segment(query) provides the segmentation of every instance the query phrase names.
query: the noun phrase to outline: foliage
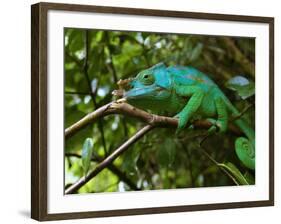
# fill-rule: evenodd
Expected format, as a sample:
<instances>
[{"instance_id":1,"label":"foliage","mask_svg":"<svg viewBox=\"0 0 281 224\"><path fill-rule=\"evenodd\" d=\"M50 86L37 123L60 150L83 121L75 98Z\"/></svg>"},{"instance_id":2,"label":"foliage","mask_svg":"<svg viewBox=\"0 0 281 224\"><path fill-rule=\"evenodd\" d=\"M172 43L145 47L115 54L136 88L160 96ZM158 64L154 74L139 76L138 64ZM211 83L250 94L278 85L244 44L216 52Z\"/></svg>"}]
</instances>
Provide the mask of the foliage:
<instances>
[{"instance_id":1,"label":"foliage","mask_svg":"<svg viewBox=\"0 0 281 224\"><path fill-rule=\"evenodd\" d=\"M65 89L65 128L66 128L97 108L113 100L112 91L117 88L117 80L135 76L140 71L159 62L164 62L168 65L191 65L208 74L220 87L240 111L254 102L254 96L246 91L247 99L238 98L225 84L230 79L241 74L251 81L251 91L254 91L254 73L255 41L251 38L242 38L195 35L183 35L152 33L90 30L65 28ZM128 191L133 189L128 183L128 179L139 189L144 190L233 185L238 184L254 183L254 173L249 173L236 157L234 150L234 141L236 137L229 133L212 135L204 141L204 154L199 146L204 134L204 130L187 131L176 137L174 129L158 129L152 131L132 146L114 161L113 166L119 171L106 169L82 187L78 192L95 192ZM86 173L137 131L144 124L134 119L118 115L113 115L107 117L95 124L88 126L69 139L65 140L65 185L73 184ZM254 128L254 107L251 107L243 116ZM240 85L235 90L239 93Z\"/></svg>"},{"instance_id":2,"label":"foliage","mask_svg":"<svg viewBox=\"0 0 281 224\"><path fill-rule=\"evenodd\" d=\"M82 166L84 170L84 175L87 175L88 171L90 167L91 160L93 153L93 142L91 138L87 138L84 143L83 145L82 152L82 157L81 155L82 162Z\"/></svg>"},{"instance_id":3,"label":"foliage","mask_svg":"<svg viewBox=\"0 0 281 224\"><path fill-rule=\"evenodd\" d=\"M226 86L228 88L233 90L237 92L239 96L243 99L245 99L254 95L255 93L255 86L253 82L249 80L242 76L235 76L235 77L227 81Z\"/></svg>"}]
</instances>

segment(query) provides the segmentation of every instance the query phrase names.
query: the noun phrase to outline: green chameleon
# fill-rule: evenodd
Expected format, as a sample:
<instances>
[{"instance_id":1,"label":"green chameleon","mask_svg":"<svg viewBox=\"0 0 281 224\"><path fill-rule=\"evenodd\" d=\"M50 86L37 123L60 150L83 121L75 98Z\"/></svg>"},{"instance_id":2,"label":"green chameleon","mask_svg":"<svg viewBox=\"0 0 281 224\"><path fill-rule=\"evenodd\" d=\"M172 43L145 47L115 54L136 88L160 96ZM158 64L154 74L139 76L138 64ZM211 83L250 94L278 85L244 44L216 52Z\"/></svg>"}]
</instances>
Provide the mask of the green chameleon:
<instances>
[{"instance_id":1,"label":"green chameleon","mask_svg":"<svg viewBox=\"0 0 281 224\"><path fill-rule=\"evenodd\" d=\"M125 92L124 96L130 104L143 109L149 109L156 113L166 111L174 115L179 119L177 132L185 128L188 122L197 119L204 118L209 120L214 125L207 131L212 132L217 129L221 132L225 132L228 126L229 116L239 116L239 112L232 104L216 84L205 74L192 67L174 66L166 67L162 62L148 69L142 71L134 78L130 81L128 85L130 89ZM241 130L247 138L243 137L239 137L235 142L235 150L238 157L245 166L253 170L255 169L255 133L241 117L233 121Z\"/></svg>"}]
</instances>

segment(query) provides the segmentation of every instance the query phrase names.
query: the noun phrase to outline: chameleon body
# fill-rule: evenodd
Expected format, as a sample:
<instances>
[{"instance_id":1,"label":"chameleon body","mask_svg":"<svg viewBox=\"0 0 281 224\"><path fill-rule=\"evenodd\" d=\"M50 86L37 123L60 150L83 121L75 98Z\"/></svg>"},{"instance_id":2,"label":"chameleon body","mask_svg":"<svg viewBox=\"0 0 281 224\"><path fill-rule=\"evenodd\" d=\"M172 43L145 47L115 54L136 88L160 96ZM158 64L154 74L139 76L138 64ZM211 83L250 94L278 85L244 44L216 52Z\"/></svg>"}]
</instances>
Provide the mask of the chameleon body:
<instances>
[{"instance_id":1,"label":"chameleon body","mask_svg":"<svg viewBox=\"0 0 281 224\"><path fill-rule=\"evenodd\" d=\"M234 116L238 116L239 112L232 104L216 84L206 75L193 67L175 66L166 67L162 62L148 69L142 71L134 78L130 81L128 85L130 89L125 92L124 96L130 104L143 109L149 109L157 113L165 111L169 112L179 119L177 131L184 129L189 121L205 118L212 122L213 126L208 131L212 131L218 128L220 132L225 132L228 127L228 123L230 115ZM240 137L236 140L235 145L236 154L245 166L251 169L255 169L255 133L241 117L233 121L241 130L246 137Z\"/></svg>"}]
</instances>

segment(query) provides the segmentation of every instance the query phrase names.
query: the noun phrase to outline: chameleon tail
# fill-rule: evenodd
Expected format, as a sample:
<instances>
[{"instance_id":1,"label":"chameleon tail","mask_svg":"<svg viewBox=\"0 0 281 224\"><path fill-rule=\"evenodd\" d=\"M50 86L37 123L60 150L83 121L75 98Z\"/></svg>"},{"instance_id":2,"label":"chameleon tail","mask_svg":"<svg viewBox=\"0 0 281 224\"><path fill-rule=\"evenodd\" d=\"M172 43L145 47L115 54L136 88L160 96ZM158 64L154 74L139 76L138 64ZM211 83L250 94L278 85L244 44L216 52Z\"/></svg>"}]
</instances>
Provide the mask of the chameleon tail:
<instances>
[{"instance_id":1,"label":"chameleon tail","mask_svg":"<svg viewBox=\"0 0 281 224\"><path fill-rule=\"evenodd\" d=\"M254 170L255 168L255 151L253 146L250 141L246 138L242 137L240 137L236 139L235 144L235 150L238 157L243 164L248 168Z\"/></svg>"},{"instance_id":2,"label":"chameleon tail","mask_svg":"<svg viewBox=\"0 0 281 224\"><path fill-rule=\"evenodd\" d=\"M243 164L248 168L254 170L255 168L255 133L253 129L248 125L246 121L243 120L243 118L239 118L234 121L234 122L240 129L243 132L247 138L243 137L240 137L236 139L235 144L235 150L238 157ZM239 114L239 112L231 103L228 99L226 99L226 103L229 109L233 114L234 116Z\"/></svg>"},{"instance_id":3,"label":"chameleon tail","mask_svg":"<svg viewBox=\"0 0 281 224\"><path fill-rule=\"evenodd\" d=\"M253 130L245 123L245 121L238 119L235 123L245 134L248 138L242 137L237 138L235 142L235 150L238 157L243 164L248 168L254 170L255 168L255 139Z\"/></svg>"}]
</instances>

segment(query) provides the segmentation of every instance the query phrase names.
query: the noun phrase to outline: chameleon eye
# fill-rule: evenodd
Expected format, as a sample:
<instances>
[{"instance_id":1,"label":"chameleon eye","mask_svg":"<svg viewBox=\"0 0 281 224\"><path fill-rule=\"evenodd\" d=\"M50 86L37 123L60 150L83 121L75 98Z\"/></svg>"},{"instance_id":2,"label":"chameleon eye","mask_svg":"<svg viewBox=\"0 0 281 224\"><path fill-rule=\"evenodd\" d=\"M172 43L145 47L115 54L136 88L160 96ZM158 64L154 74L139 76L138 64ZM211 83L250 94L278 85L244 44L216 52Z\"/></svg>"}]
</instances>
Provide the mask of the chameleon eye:
<instances>
[{"instance_id":1,"label":"chameleon eye","mask_svg":"<svg viewBox=\"0 0 281 224\"><path fill-rule=\"evenodd\" d=\"M155 80L153 75L149 74L144 74L142 78L142 83L145 85L152 85L153 84Z\"/></svg>"}]
</instances>

